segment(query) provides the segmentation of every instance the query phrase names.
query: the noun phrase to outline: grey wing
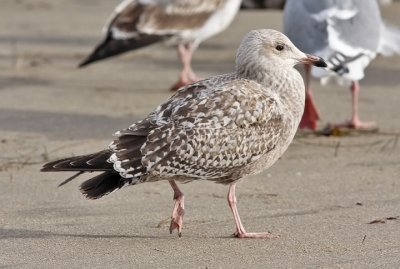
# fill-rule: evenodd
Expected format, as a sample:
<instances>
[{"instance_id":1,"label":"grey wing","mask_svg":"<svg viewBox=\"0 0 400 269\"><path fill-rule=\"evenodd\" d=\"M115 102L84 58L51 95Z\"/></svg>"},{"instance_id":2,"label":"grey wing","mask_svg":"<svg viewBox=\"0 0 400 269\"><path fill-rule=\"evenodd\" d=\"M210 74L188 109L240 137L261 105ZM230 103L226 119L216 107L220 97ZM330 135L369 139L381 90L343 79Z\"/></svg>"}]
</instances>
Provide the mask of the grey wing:
<instances>
[{"instance_id":1,"label":"grey wing","mask_svg":"<svg viewBox=\"0 0 400 269\"><path fill-rule=\"evenodd\" d=\"M141 149L143 156L142 162L150 176L156 178L181 177L185 179L207 179L225 183L239 178L241 168L256 161L268 152L275 148L281 136L285 119L278 102L275 98L264 93L259 84L245 80L237 80L233 82L227 82L210 93L206 90L186 100L184 104L178 107L174 107L171 112L166 112L170 119L168 123L150 132L146 142Z\"/></svg>"},{"instance_id":2,"label":"grey wing","mask_svg":"<svg viewBox=\"0 0 400 269\"><path fill-rule=\"evenodd\" d=\"M293 42L300 49L307 53L317 53L322 51L327 48L341 53L347 56L354 56L364 50L376 51L379 39L381 21L379 7L376 1L352 0L343 1L335 0L288 0L285 7L284 20L284 26L285 32Z\"/></svg>"},{"instance_id":3,"label":"grey wing","mask_svg":"<svg viewBox=\"0 0 400 269\"><path fill-rule=\"evenodd\" d=\"M367 1L361 0L320 0L316 1L312 0L288 0L285 10L284 23L285 21L285 30L295 45L305 52L318 55L324 58L328 62L329 69L346 80L354 81L364 78L364 69L375 56L379 45L381 26L382 24L378 5L376 0ZM325 77L334 74L322 69L313 68L313 75L319 77Z\"/></svg>"},{"instance_id":4,"label":"grey wing","mask_svg":"<svg viewBox=\"0 0 400 269\"><path fill-rule=\"evenodd\" d=\"M367 1L363 0L354 0L350 1L346 1L347 5L340 9L345 11L354 9L355 15L347 19L343 19L338 16L332 17L332 21L330 24L334 31L338 34L338 38L350 46L364 50L376 52L378 47L382 21L379 6L376 0L371 0ZM338 2L344 2L343 0Z\"/></svg>"},{"instance_id":5,"label":"grey wing","mask_svg":"<svg viewBox=\"0 0 400 269\"><path fill-rule=\"evenodd\" d=\"M300 0L287 0L284 9L284 32L296 46L303 52L311 54L315 54L316 52L324 50L328 45L328 38L327 25L326 21L320 21L313 17L313 15L318 13L325 9L328 3L324 0L318 1L310 0L312 1Z\"/></svg>"}]
</instances>

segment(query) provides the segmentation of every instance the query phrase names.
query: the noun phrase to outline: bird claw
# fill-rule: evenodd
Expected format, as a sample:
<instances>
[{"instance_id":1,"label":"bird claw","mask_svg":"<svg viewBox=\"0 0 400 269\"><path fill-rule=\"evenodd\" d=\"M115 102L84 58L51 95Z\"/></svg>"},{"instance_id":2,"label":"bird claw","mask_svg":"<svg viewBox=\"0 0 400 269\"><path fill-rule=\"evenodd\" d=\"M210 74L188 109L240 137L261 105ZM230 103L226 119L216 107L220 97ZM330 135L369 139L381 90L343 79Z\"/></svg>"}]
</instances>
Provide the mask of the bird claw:
<instances>
[{"instance_id":1,"label":"bird claw","mask_svg":"<svg viewBox=\"0 0 400 269\"><path fill-rule=\"evenodd\" d=\"M269 232L251 233L244 231L238 232L240 231L236 231L233 235L234 237L241 238L253 238L270 239L278 238L281 236L279 235L274 235Z\"/></svg>"},{"instance_id":2,"label":"bird claw","mask_svg":"<svg viewBox=\"0 0 400 269\"><path fill-rule=\"evenodd\" d=\"M171 235L176 228L178 231L178 236L181 237L182 235L181 229L182 230L183 219L180 220L181 224L178 224L178 220L177 222L173 217L171 220L170 228L169 230Z\"/></svg>"}]
</instances>

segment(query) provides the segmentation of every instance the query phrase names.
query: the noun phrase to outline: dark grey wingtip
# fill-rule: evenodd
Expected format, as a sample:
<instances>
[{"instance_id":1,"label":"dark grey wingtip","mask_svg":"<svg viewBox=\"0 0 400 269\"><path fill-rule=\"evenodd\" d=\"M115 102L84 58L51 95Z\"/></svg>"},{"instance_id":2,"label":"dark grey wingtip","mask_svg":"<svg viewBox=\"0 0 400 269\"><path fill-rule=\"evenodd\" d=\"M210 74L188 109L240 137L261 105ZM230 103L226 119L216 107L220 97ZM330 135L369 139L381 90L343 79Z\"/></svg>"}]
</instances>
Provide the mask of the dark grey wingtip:
<instances>
[{"instance_id":1,"label":"dark grey wingtip","mask_svg":"<svg viewBox=\"0 0 400 269\"><path fill-rule=\"evenodd\" d=\"M59 184L58 187L60 187L64 185L74 179L80 175L84 173L84 171L81 171L72 176L68 178Z\"/></svg>"},{"instance_id":2,"label":"dark grey wingtip","mask_svg":"<svg viewBox=\"0 0 400 269\"><path fill-rule=\"evenodd\" d=\"M349 68L345 66L341 65L339 66L335 66L337 67L332 68L332 72L333 71L339 75L341 76L345 74L349 73Z\"/></svg>"},{"instance_id":3,"label":"dark grey wingtip","mask_svg":"<svg viewBox=\"0 0 400 269\"><path fill-rule=\"evenodd\" d=\"M87 66L95 62L103 59L108 57L108 55L106 55L102 54L102 50L107 44L107 40L106 40L100 44L83 60L78 64L78 68L82 68ZM110 56L112 56L111 54Z\"/></svg>"},{"instance_id":4,"label":"dark grey wingtip","mask_svg":"<svg viewBox=\"0 0 400 269\"><path fill-rule=\"evenodd\" d=\"M140 34L138 37L121 40L112 38L111 34L107 34L109 35L100 43L96 47L91 54L80 63L79 63L78 67L81 68L98 61L128 52L129 51L141 48L161 41L171 36L169 35L162 36L158 35L154 35Z\"/></svg>"},{"instance_id":5,"label":"dark grey wingtip","mask_svg":"<svg viewBox=\"0 0 400 269\"><path fill-rule=\"evenodd\" d=\"M49 168L50 167L44 166L38 171L43 172L49 172L53 170Z\"/></svg>"},{"instance_id":6,"label":"dark grey wingtip","mask_svg":"<svg viewBox=\"0 0 400 269\"><path fill-rule=\"evenodd\" d=\"M44 164L43 166L40 170L40 172L52 172L57 171L54 166L62 160L56 160L58 161L54 161Z\"/></svg>"},{"instance_id":7,"label":"dark grey wingtip","mask_svg":"<svg viewBox=\"0 0 400 269\"><path fill-rule=\"evenodd\" d=\"M85 67L93 62L94 61L90 59L90 57L85 59L76 66L79 68L81 68Z\"/></svg>"}]
</instances>

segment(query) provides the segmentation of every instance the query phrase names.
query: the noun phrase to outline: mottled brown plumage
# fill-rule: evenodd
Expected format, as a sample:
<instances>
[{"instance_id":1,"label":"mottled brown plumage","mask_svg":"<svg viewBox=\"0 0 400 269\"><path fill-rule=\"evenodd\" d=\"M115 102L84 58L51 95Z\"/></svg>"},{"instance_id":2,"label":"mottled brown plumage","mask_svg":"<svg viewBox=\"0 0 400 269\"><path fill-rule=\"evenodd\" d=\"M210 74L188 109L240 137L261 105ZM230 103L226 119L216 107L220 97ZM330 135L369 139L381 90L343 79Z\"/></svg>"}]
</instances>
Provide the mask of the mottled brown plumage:
<instances>
[{"instance_id":1,"label":"mottled brown plumage","mask_svg":"<svg viewBox=\"0 0 400 269\"><path fill-rule=\"evenodd\" d=\"M173 96L168 102L160 106L143 121L135 124L123 131L110 147L115 152L111 157L115 170L119 171L123 177L129 178L133 177L140 181L157 180L161 178L175 178L179 176L182 180L207 179L222 183L229 183L238 179L242 176L244 166L254 163L261 157L276 147L280 136L282 136L285 124L292 124L290 119L284 114L283 108L275 94L266 92L258 83L231 74L214 79L199 82L186 87ZM140 149L142 156L141 165L146 166L146 172L137 171L127 153L126 140L133 139L131 146L137 138L134 132L146 129L151 130ZM211 83L213 87L206 87L207 83ZM125 146L120 144L123 139Z\"/></svg>"},{"instance_id":2,"label":"mottled brown plumage","mask_svg":"<svg viewBox=\"0 0 400 269\"><path fill-rule=\"evenodd\" d=\"M175 193L174 197L176 201L170 230L178 229L179 235L182 229L184 208L183 195L174 181L208 180L231 185L228 198L235 218L238 237L270 237L269 234L251 234L246 232L241 224L235 202L234 185L237 180L248 175L257 173L271 166L286 150L294 136L304 108L304 84L300 75L293 67L298 62L323 65L319 58L307 55L301 52L282 34L273 30L257 30L251 32L244 38L238 51L236 69L235 73L213 77L184 87L142 120L121 131L116 133L116 137L107 150L94 154L66 159L46 164L42 171L104 171L102 174L83 183L80 190L89 198L96 199L124 185L163 180L169 181Z\"/></svg>"}]
</instances>

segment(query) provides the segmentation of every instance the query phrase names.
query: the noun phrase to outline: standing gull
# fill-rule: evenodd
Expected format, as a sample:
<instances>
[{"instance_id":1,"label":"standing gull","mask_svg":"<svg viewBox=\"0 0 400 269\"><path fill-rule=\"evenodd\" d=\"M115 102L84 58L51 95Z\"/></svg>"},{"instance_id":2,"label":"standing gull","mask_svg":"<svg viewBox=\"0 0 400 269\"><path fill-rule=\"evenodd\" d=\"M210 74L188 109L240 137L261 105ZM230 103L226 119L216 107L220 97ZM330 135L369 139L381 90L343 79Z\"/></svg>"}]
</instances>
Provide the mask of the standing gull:
<instances>
[{"instance_id":1,"label":"standing gull","mask_svg":"<svg viewBox=\"0 0 400 269\"><path fill-rule=\"evenodd\" d=\"M191 63L193 53L201 42L225 30L232 21L237 13L240 6L241 0L125 0L118 5L104 28L105 38L86 59L81 62L79 66L82 67L94 62L132 50L140 48L165 40L169 43L176 44L179 57L183 68L180 74L178 82L172 86L171 90L176 90L182 86L197 81L198 78L192 70Z\"/></svg>"},{"instance_id":2,"label":"standing gull","mask_svg":"<svg viewBox=\"0 0 400 269\"><path fill-rule=\"evenodd\" d=\"M306 100L305 112L299 127L315 129L319 118L319 114L313 102L310 84L310 74L320 78L323 84L334 77L342 85L349 85L352 93L352 115L350 120L336 126L359 129L376 127L374 123L360 121L358 110L359 82L364 76L364 70L377 53L389 55L400 51L400 36L399 31L384 24L381 17L377 0L287 0L284 12L284 31L293 42L297 46L304 52L320 55L326 59L331 71L312 69L310 65L305 65Z\"/></svg>"},{"instance_id":3,"label":"standing gull","mask_svg":"<svg viewBox=\"0 0 400 269\"><path fill-rule=\"evenodd\" d=\"M272 165L285 151L294 137L304 109L305 88L301 75L293 68L297 63L309 64L324 67L325 63L321 58L305 54L296 48L285 35L276 30L252 30L242 41L237 53L235 72L210 78L184 87L144 119L117 133L115 139L107 149L92 154L64 159L45 164L41 171L75 171L79 172L61 184L62 185L84 172L103 172L81 184L81 191L88 199L97 199L123 186L162 180L168 180L174 192L175 205L173 210L170 231L177 229L180 236L183 225L184 205L184 196L175 181L208 180L223 184L229 184L228 202L233 214L236 226L235 236L242 238L272 238L270 233L248 233L242 225L236 205L235 185L238 180L246 176L258 173Z\"/></svg>"}]
</instances>

